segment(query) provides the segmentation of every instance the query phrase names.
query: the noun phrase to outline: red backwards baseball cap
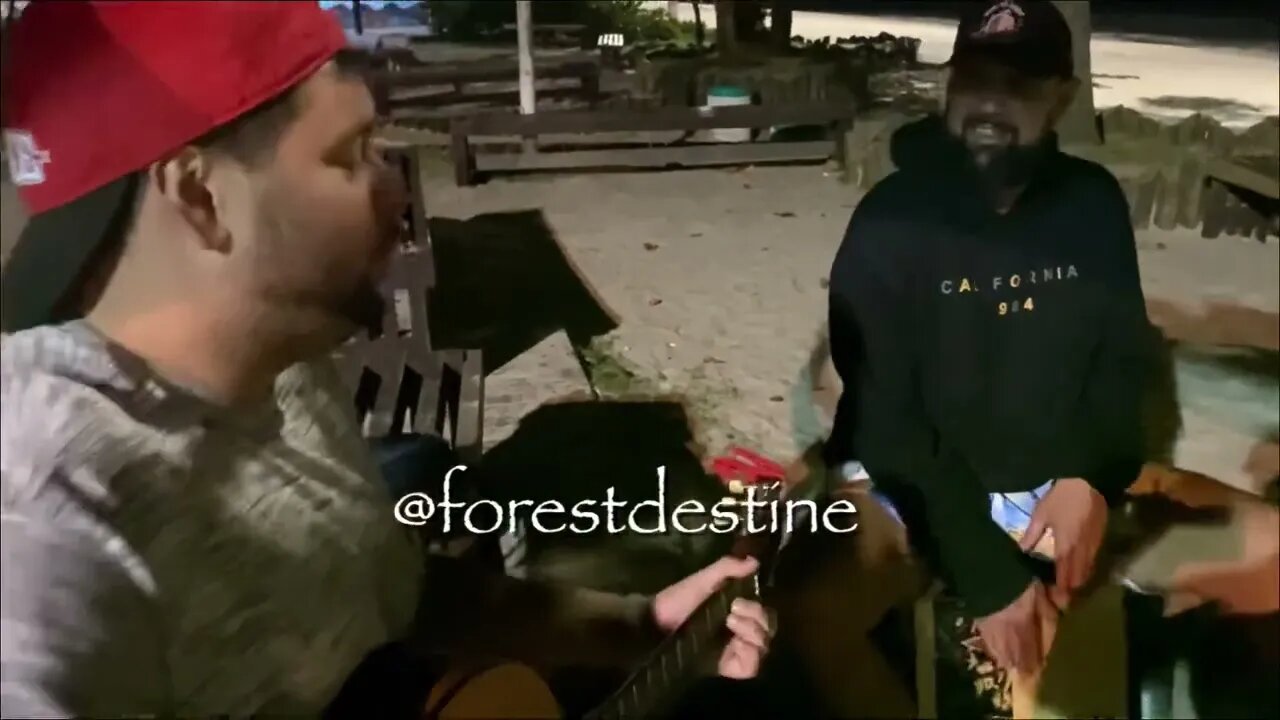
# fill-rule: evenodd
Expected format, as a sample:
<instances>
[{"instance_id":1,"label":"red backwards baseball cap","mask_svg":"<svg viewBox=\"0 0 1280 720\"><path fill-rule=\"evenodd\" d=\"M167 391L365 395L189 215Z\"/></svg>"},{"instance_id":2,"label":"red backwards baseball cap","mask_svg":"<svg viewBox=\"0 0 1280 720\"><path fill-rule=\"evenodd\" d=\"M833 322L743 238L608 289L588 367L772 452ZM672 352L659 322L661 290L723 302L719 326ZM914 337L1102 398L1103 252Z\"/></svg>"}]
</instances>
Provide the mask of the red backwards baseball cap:
<instances>
[{"instance_id":1,"label":"red backwards baseball cap","mask_svg":"<svg viewBox=\"0 0 1280 720\"><path fill-rule=\"evenodd\" d=\"M103 245L124 231L136 197L136 172L301 83L347 44L339 22L315 2L223 2L154 0L97 2L84 0L32 3L8 31L4 86L3 130L9 175L31 217L6 265L2 281L4 330L12 332L52 321L59 304Z\"/></svg>"}]
</instances>

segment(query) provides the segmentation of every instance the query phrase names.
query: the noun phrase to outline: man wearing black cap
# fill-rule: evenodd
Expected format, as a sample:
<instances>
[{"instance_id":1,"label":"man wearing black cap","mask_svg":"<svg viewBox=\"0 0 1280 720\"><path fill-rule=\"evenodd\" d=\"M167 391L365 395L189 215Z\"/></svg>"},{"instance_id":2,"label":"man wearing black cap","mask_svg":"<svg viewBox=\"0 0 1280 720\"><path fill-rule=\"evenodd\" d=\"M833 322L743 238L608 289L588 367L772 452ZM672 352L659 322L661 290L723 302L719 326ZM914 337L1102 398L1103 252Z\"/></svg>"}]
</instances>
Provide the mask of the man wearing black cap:
<instances>
[{"instance_id":1,"label":"man wearing black cap","mask_svg":"<svg viewBox=\"0 0 1280 720\"><path fill-rule=\"evenodd\" d=\"M907 526L912 541L965 601L986 648L1003 668L1034 672L1043 662L1059 613L1090 579L1109 508L1137 478L1144 458L1139 409L1150 334L1127 205L1117 181L1103 167L1062 153L1053 129L1076 95L1070 29L1049 1L982 3L961 20L952 58L944 113L904 127L893 137L892 152L898 171L871 190L855 211L832 267L829 302L833 362L845 385L828 447L828 462L845 467L844 479L875 494Z\"/></svg>"}]
</instances>

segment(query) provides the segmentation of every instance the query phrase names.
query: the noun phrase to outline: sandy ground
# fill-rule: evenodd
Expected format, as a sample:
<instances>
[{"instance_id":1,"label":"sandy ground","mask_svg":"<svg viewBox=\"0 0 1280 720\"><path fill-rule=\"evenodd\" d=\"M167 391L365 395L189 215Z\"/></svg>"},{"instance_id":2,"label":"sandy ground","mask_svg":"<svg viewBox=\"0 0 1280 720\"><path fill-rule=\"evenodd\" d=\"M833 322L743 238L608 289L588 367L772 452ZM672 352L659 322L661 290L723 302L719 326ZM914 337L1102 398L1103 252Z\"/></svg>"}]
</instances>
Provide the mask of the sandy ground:
<instances>
[{"instance_id":1,"label":"sandy ground","mask_svg":"<svg viewBox=\"0 0 1280 720\"><path fill-rule=\"evenodd\" d=\"M1140 37L1095 32L1091 40L1091 59L1095 82L1095 104L1099 109L1122 105L1155 115L1181 119L1198 109L1232 126L1247 126L1280 110L1280 86L1277 82L1277 47L1251 47L1219 42L1188 42L1170 38ZM812 12L795 12L792 32L807 39L872 36L882 32L921 39L919 57L922 62L941 63L949 57L955 36L955 23L945 20L913 17L867 16ZM714 10L707 4L701 14L709 27L714 27ZM679 18L692 21L693 8L682 2ZM1215 99L1217 103L1196 102L1204 98ZM666 3L650 3L651 7L666 7Z\"/></svg>"}]
</instances>

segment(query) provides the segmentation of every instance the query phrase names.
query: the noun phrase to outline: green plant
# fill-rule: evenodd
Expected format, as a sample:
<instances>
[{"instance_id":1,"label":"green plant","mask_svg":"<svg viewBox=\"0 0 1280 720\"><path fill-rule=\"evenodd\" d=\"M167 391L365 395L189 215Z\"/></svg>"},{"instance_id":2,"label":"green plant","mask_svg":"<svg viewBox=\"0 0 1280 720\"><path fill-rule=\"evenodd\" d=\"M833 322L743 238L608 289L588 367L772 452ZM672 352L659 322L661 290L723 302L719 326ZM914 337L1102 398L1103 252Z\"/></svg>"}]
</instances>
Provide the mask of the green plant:
<instances>
[{"instance_id":1,"label":"green plant","mask_svg":"<svg viewBox=\"0 0 1280 720\"><path fill-rule=\"evenodd\" d=\"M664 10L646 8L645 3L638 0L595 0L588 3L586 23L590 31L622 33L628 43L651 42L687 41L694 36L694 23L682 22L672 17Z\"/></svg>"},{"instance_id":2,"label":"green plant","mask_svg":"<svg viewBox=\"0 0 1280 720\"><path fill-rule=\"evenodd\" d=\"M470 0L434 0L427 5L432 24L436 31L447 37L464 40L476 39L499 30L504 24L516 21L514 2L474 2Z\"/></svg>"}]
</instances>

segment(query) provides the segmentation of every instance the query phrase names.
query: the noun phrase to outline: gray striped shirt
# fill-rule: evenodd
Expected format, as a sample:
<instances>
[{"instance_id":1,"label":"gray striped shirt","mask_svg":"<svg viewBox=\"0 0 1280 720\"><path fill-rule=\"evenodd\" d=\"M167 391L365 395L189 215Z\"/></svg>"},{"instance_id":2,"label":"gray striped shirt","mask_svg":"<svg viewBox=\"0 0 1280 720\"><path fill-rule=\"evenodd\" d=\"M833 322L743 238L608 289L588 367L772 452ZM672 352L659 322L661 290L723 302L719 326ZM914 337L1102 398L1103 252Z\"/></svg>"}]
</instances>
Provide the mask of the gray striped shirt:
<instances>
[{"instance_id":1,"label":"gray striped shirt","mask_svg":"<svg viewBox=\"0 0 1280 720\"><path fill-rule=\"evenodd\" d=\"M254 412L229 414L161 381L138 360L108 345L82 322L27 331L3 339L0 383L3 586L0 695L5 716L57 716L313 714L321 710L368 651L408 630L423 582L420 550L405 528L394 522L391 506L332 369L319 364L294 367L280 376L274 399Z\"/></svg>"}]
</instances>

